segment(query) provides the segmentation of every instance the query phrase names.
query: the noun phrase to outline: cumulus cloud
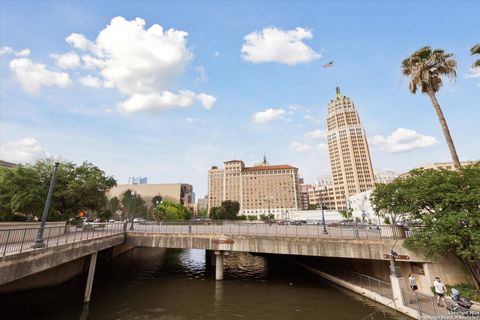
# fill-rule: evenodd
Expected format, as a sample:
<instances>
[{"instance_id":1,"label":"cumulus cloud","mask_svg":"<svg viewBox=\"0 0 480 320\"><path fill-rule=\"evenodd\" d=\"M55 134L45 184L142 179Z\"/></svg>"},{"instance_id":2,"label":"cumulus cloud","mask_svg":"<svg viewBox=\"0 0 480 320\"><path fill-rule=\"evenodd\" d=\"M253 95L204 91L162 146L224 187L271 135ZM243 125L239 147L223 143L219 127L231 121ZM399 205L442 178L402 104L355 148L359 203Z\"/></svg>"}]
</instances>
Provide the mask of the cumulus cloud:
<instances>
[{"instance_id":1,"label":"cumulus cloud","mask_svg":"<svg viewBox=\"0 0 480 320\"><path fill-rule=\"evenodd\" d=\"M478 68L471 68L468 74L465 75L466 78L480 78L480 67L476 67ZM480 86L480 83L477 84Z\"/></svg>"},{"instance_id":2,"label":"cumulus cloud","mask_svg":"<svg viewBox=\"0 0 480 320\"><path fill-rule=\"evenodd\" d=\"M83 67L98 73L101 78L104 87L113 87L129 97L118 105L120 110L130 112L146 110L159 110L177 107L183 108L197 102L201 103L205 108L211 108L217 99L213 96L201 93L197 94L184 89L176 93L171 92L171 88L176 85L183 74L187 65L193 58L193 54L187 46L187 32L173 29L164 30L161 25L155 24L146 30L144 20L139 18L129 21L122 17L115 17L98 35L95 41L91 41L81 34L73 33L64 40L75 48L86 52L82 55ZM203 81L207 77L203 68ZM93 80L89 79L92 85ZM201 73L200 69L196 71Z\"/></svg>"},{"instance_id":3,"label":"cumulus cloud","mask_svg":"<svg viewBox=\"0 0 480 320\"><path fill-rule=\"evenodd\" d=\"M432 146L437 144L438 142L436 138L431 136L422 135L413 130L409 129L402 128L398 128L390 135L386 137L379 135L373 136L370 140L372 145L381 150L385 151L389 153L396 153L405 152L413 150Z\"/></svg>"},{"instance_id":4,"label":"cumulus cloud","mask_svg":"<svg viewBox=\"0 0 480 320\"><path fill-rule=\"evenodd\" d=\"M190 91L181 91L177 94L167 91L163 91L162 93L140 94L134 94L128 99L119 104L119 110L128 113L140 111L148 111L152 112L161 111L177 107L183 108L191 106L197 101L201 103L206 109L210 108L215 101L214 97L203 94L196 94Z\"/></svg>"},{"instance_id":5,"label":"cumulus cloud","mask_svg":"<svg viewBox=\"0 0 480 320\"><path fill-rule=\"evenodd\" d=\"M11 141L7 142L0 148L2 156L4 160L16 163L23 163L30 162L34 160L45 156L45 151L44 149L37 140L31 137L26 137L19 140Z\"/></svg>"},{"instance_id":6,"label":"cumulus cloud","mask_svg":"<svg viewBox=\"0 0 480 320\"><path fill-rule=\"evenodd\" d=\"M70 85L71 81L68 74L63 72L57 72L48 70L45 65L32 62L32 61L27 58L21 58L17 59L13 59L10 63L9 66L15 78L20 84L24 90L30 93L33 93L37 91L43 86L56 86L62 88L64 88Z\"/></svg>"},{"instance_id":7,"label":"cumulus cloud","mask_svg":"<svg viewBox=\"0 0 480 320\"><path fill-rule=\"evenodd\" d=\"M31 52L30 49L27 48L20 51L16 51L10 47L6 46L1 48L0 49L0 56L2 56L12 54L18 57L25 57L29 56Z\"/></svg>"},{"instance_id":8,"label":"cumulus cloud","mask_svg":"<svg viewBox=\"0 0 480 320\"><path fill-rule=\"evenodd\" d=\"M304 134L304 136L305 138L317 140L324 139L326 138L326 131L324 130L317 129L312 131L311 131Z\"/></svg>"},{"instance_id":9,"label":"cumulus cloud","mask_svg":"<svg viewBox=\"0 0 480 320\"><path fill-rule=\"evenodd\" d=\"M275 62L290 65L309 62L321 57L321 54L316 52L302 41L310 39L313 37L312 31L299 27L293 30L289 30L285 31L274 27L269 27L259 31L255 31L249 34L244 37L245 42L242 47L241 51L243 59L254 63Z\"/></svg>"},{"instance_id":10,"label":"cumulus cloud","mask_svg":"<svg viewBox=\"0 0 480 320\"><path fill-rule=\"evenodd\" d=\"M79 82L84 86L88 87L99 88L103 87L103 83L102 82L99 78L88 75L89 76L81 77L79 78Z\"/></svg>"},{"instance_id":11,"label":"cumulus cloud","mask_svg":"<svg viewBox=\"0 0 480 320\"><path fill-rule=\"evenodd\" d=\"M322 121L321 119L314 117L310 115L306 115L305 114L304 119L312 122L313 123L321 123Z\"/></svg>"},{"instance_id":12,"label":"cumulus cloud","mask_svg":"<svg viewBox=\"0 0 480 320\"><path fill-rule=\"evenodd\" d=\"M60 54L53 54L49 55L54 59L55 59L56 63L57 66L63 69L69 69L78 67L80 64L80 57L77 53L73 52L68 52L70 53Z\"/></svg>"},{"instance_id":13,"label":"cumulus cloud","mask_svg":"<svg viewBox=\"0 0 480 320\"><path fill-rule=\"evenodd\" d=\"M282 109L277 109L269 108L267 110L255 113L252 118L253 122L257 124L262 124L267 123L279 118L286 113L286 111Z\"/></svg>"},{"instance_id":14,"label":"cumulus cloud","mask_svg":"<svg viewBox=\"0 0 480 320\"><path fill-rule=\"evenodd\" d=\"M290 150L294 152L303 152L308 151L312 149L312 146L308 144L304 144L297 142L292 142L290 146Z\"/></svg>"}]
</instances>

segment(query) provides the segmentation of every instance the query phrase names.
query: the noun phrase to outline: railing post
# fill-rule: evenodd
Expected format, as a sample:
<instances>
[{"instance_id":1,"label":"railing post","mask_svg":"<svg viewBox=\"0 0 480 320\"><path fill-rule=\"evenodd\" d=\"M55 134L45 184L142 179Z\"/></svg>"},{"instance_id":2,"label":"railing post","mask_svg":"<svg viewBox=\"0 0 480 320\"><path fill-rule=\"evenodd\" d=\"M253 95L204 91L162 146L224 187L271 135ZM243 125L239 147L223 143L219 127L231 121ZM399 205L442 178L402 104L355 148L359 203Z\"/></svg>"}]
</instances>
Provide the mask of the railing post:
<instances>
[{"instance_id":1,"label":"railing post","mask_svg":"<svg viewBox=\"0 0 480 320\"><path fill-rule=\"evenodd\" d=\"M23 247L25 239L27 229L24 229L24 231L21 245L20 252L24 251L23 250Z\"/></svg>"},{"instance_id":2,"label":"railing post","mask_svg":"<svg viewBox=\"0 0 480 320\"><path fill-rule=\"evenodd\" d=\"M8 230L7 235L6 241L3 253L3 256L5 256L8 245L9 240L10 236L10 234L11 230Z\"/></svg>"}]
</instances>

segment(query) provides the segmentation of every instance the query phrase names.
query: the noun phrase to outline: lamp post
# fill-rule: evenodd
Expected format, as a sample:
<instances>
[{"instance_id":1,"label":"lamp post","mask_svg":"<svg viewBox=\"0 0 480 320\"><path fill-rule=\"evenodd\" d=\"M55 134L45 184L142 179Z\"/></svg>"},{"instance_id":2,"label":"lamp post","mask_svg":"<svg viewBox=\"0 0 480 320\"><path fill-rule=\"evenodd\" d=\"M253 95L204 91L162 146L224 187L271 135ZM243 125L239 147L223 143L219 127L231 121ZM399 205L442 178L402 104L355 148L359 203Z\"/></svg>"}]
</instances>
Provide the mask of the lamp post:
<instances>
[{"instance_id":1,"label":"lamp post","mask_svg":"<svg viewBox=\"0 0 480 320\"><path fill-rule=\"evenodd\" d=\"M158 211L156 218L156 221L157 225L160 225L160 215ZM163 200L156 200L155 203L155 209L156 209L158 205L163 203Z\"/></svg>"},{"instance_id":2,"label":"lamp post","mask_svg":"<svg viewBox=\"0 0 480 320\"><path fill-rule=\"evenodd\" d=\"M273 196L269 196L271 197L267 197L264 199L268 204L268 217L270 224L271 222L271 215L270 211L271 203L273 200Z\"/></svg>"},{"instance_id":3,"label":"lamp post","mask_svg":"<svg viewBox=\"0 0 480 320\"><path fill-rule=\"evenodd\" d=\"M324 213L323 196L322 192L320 192L320 202L322 218L323 230L323 234L328 234L326 227ZM324 190L325 194L327 192L327 188L325 186Z\"/></svg>"},{"instance_id":4,"label":"lamp post","mask_svg":"<svg viewBox=\"0 0 480 320\"><path fill-rule=\"evenodd\" d=\"M132 218L130 229L128 230L134 230L134 214L132 211L131 216L131 220ZM131 191L131 193L132 199L135 195L135 192L133 191ZM131 200L134 201L134 199Z\"/></svg>"},{"instance_id":5,"label":"lamp post","mask_svg":"<svg viewBox=\"0 0 480 320\"><path fill-rule=\"evenodd\" d=\"M42 248L46 246L44 242L43 235L46 221L48 214L51 198L53 191L55 183L56 173L61 161L61 157L57 157L54 161L54 166L52 175L49 189L42 217L41 224L38 230L37 236L32 246L32 248Z\"/></svg>"}]
</instances>

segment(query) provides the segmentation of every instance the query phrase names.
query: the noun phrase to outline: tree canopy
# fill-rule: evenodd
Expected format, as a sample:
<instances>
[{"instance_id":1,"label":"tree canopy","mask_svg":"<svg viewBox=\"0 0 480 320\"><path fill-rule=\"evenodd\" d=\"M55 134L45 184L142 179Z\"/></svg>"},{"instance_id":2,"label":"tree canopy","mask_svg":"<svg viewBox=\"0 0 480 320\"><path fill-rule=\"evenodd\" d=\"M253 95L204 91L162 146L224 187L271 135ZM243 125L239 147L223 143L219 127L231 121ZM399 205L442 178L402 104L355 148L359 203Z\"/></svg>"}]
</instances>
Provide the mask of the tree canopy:
<instances>
[{"instance_id":1,"label":"tree canopy","mask_svg":"<svg viewBox=\"0 0 480 320\"><path fill-rule=\"evenodd\" d=\"M166 200L161 203L156 205L153 210L153 214L154 218L158 218L164 221L170 221L187 220L191 218L191 214L190 210L181 204L168 200Z\"/></svg>"},{"instance_id":2,"label":"tree canopy","mask_svg":"<svg viewBox=\"0 0 480 320\"><path fill-rule=\"evenodd\" d=\"M424 227L418 228L405 242L406 247L419 249L428 257L434 259L439 256L449 252L459 257L477 281L477 286L480 282L480 161L472 166L464 167L460 171L438 170L415 170L410 172L409 176L397 179L390 184L378 185L372 195L372 203L377 214L384 215L389 213L397 217L404 216L409 219L420 222Z\"/></svg>"},{"instance_id":3,"label":"tree canopy","mask_svg":"<svg viewBox=\"0 0 480 320\"><path fill-rule=\"evenodd\" d=\"M107 203L106 192L112 187L116 185L114 178L106 175L102 170L90 163L85 162L78 166L71 162L62 162L57 170L56 181L50 205L48 220L64 220L75 217L82 210L97 212L105 209ZM13 168L0 168L0 219L9 220L16 214L41 217L52 175L54 164L52 160L44 159L30 165L19 165Z\"/></svg>"},{"instance_id":4,"label":"tree canopy","mask_svg":"<svg viewBox=\"0 0 480 320\"><path fill-rule=\"evenodd\" d=\"M227 200L222 202L220 207L212 207L210 210L210 219L229 220L236 220L238 219L238 215L240 208L240 204L236 201Z\"/></svg>"},{"instance_id":5,"label":"tree canopy","mask_svg":"<svg viewBox=\"0 0 480 320\"><path fill-rule=\"evenodd\" d=\"M129 219L132 219L136 217L146 218L147 208L144 201L140 195L131 190L126 190L122 195L121 204L124 214L126 214Z\"/></svg>"}]
</instances>

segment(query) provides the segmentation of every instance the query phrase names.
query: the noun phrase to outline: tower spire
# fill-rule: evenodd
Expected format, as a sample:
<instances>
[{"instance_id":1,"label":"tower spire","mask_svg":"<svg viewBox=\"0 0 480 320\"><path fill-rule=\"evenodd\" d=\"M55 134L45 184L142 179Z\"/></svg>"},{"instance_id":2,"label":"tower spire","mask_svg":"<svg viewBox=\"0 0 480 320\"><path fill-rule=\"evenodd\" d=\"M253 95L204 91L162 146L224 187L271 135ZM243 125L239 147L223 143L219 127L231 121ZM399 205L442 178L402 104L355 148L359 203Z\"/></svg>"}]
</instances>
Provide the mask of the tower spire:
<instances>
[{"instance_id":1,"label":"tower spire","mask_svg":"<svg viewBox=\"0 0 480 320\"><path fill-rule=\"evenodd\" d=\"M263 161L262 163L265 165L267 164L266 156L264 152Z\"/></svg>"}]
</instances>

